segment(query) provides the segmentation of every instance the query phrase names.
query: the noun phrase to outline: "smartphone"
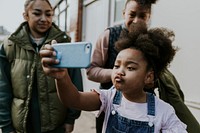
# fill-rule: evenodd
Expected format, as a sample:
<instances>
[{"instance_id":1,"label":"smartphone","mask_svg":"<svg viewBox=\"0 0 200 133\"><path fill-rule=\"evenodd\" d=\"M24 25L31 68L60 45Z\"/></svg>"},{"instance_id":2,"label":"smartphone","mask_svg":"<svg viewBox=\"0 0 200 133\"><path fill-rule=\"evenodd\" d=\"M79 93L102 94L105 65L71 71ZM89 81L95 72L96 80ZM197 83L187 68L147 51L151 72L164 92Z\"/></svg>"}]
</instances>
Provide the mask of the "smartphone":
<instances>
[{"instance_id":1,"label":"smartphone","mask_svg":"<svg viewBox=\"0 0 200 133\"><path fill-rule=\"evenodd\" d=\"M60 43L54 44L52 45L54 49L56 52L56 58L60 60L59 64L53 65L53 67L62 68L85 68L89 67L91 58L92 44L89 42L75 42L73 43Z\"/></svg>"}]
</instances>

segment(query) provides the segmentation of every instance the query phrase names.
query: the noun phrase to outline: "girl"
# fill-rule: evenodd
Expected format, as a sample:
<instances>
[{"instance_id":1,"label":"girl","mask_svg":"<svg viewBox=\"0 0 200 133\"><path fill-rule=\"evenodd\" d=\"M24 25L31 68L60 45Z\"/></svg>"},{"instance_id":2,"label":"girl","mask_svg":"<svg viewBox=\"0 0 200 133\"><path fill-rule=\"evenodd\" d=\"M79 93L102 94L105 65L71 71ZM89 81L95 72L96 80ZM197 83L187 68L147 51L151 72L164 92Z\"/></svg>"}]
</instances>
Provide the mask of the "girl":
<instances>
[{"instance_id":1,"label":"girl","mask_svg":"<svg viewBox=\"0 0 200 133\"><path fill-rule=\"evenodd\" d=\"M158 133L163 132L172 133L174 132L179 133L186 133L186 125L178 119L172 106L159 99L151 93L148 93L144 91L145 86L151 84L157 80L157 78L172 60L176 52L176 48L173 47L170 39L174 34L166 29L158 28L147 30L146 24L142 21L140 22L131 24L128 31L124 30L120 38L116 43L115 48L119 53L115 61L111 77L113 85L109 90L94 90L90 92L78 92L76 88L71 81L70 77L68 75L68 70L64 69L56 69L49 66L59 62L52 57L56 54L50 45L46 45L44 51L43 49L40 53L42 57L43 68L46 74L55 78L56 79L58 94L61 100L66 106L88 111L100 110L98 114L105 111L105 117L103 127L103 132L110 133Z\"/></svg>"},{"instance_id":2,"label":"girl","mask_svg":"<svg viewBox=\"0 0 200 133\"><path fill-rule=\"evenodd\" d=\"M124 22L123 24L107 28L99 37L96 43L92 58L91 66L87 69L87 76L89 80L94 81L100 83L100 89L108 89L113 85L111 79L112 68L113 68L115 60L117 55L117 51L113 48L115 43L118 39L123 28L124 29L128 29L131 23L137 23L137 21L142 20L146 23L148 24L150 21L152 4L155 4L157 0L126 0L125 5L125 7L122 13L123 15ZM96 133L101 133L105 114L102 112L100 116L96 119Z\"/></svg>"},{"instance_id":3,"label":"girl","mask_svg":"<svg viewBox=\"0 0 200 133\"><path fill-rule=\"evenodd\" d=\"M143 20L148 26L151 20L152 10L152 5L156 4L157 0L126 0L125 5L123 12L123 16L124 22L123 24L107 28L99 37L96 43L94 51L92 57L91 61L91 66L87 70L87 76L89 80L100 83L100 89L109 89L113 85L111 81L111 75L115 60L118 53L114 48L116 40L118 40L122 30L124 29L128 30L131 24ZM153 92L156 87L158 88L159 92L159 97L166 102L173 106L178 117L188 126L187 131L193 133L200 133L200 126L198 122L185 104L184 101L184 95L174 75L167 69L160 75L157 80L154 84L150 84L145 88L152 88L151 90L149 89L147 90ZM97 133L101 133L102 126L104 117L104 112L96 120L96 125Z\"/></svg>"}]
</instances>

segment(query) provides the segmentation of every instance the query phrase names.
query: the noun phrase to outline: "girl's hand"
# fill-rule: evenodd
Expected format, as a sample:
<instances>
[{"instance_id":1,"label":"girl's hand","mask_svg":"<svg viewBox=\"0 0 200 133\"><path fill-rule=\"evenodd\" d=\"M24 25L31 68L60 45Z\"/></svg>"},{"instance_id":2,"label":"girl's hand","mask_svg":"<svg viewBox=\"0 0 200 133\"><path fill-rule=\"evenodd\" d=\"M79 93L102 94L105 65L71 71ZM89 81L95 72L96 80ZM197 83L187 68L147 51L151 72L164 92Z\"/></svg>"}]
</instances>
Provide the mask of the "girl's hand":
<instances>
[{"instance_id":1,"label":"girl's hand","mask_svg":"<svg viewBox=\"0 0 200 133\"><path fill-rule=\"evenodd\" d=\"M65 77L66 75L67 69L60 68L56 68L52 67L52 65L60 63L59 62L59 60L55 59L56 53L53 48L50 44L46 44L42 50L40 50L40 55L42 59L41 60L43 69L45 74L56 79L61 79Z\"/></svg>"}]
</instances>

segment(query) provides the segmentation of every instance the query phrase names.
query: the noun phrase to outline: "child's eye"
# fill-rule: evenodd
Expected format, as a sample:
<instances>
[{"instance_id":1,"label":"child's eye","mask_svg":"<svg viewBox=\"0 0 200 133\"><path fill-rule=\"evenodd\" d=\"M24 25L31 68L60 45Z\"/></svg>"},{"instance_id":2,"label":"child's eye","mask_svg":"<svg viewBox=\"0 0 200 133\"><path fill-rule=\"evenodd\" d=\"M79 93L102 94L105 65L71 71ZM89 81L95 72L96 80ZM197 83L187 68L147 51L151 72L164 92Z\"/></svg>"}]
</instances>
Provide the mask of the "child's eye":
<instances>
[{"instance_id":1,"label":"child's eye","mask_svg":"<svg viewBox=\"0 0 200 133\"><path fill-rule=\"evenodd\" d=\"M114 69L120 68L119 67L119 65L114 65Z\"/></svg>"},{"instance_id":2,"label":"child's eye","mask_svg":"<svg viewBox=\"0 0 200 133\"><path fill-rule=\"evenodd\" d=\"M131 71L135 70L135 68L133 67L127 67L128 70Z\"/></svg>"}]
</instances>

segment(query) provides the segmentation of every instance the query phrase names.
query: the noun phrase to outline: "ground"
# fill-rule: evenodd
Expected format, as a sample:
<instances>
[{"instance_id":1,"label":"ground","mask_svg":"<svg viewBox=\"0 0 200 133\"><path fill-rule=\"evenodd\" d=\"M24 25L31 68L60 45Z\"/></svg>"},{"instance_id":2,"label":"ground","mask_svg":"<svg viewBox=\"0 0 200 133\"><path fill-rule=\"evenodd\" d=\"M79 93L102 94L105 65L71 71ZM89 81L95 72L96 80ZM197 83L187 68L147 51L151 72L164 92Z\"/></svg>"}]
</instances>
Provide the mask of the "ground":
<instances>
[{"instance_id":1,"label":"ground","mask_svg":"<svg viewBox=\"0 0 200 133\"><path fill-rule=\"evenodd\" d=\"M88 112L82 111L81 115L77 121L76 119L74 131L71 133L95 133L95 117L94 113L90 112ZM2 133L1 130L0 128L0 133Z\"/></svg>"},{"instance_id":2,"label":"ground","mask_svg":"<svg viewBox=\"0 0 200 133\"><path fill-rule=\"evenodd\" d=\"M95 117L94 113L90 112L82 111L81 115L77 121L76 119L75 128L73 132L74 133L95 133Z\"/></svg>"}]
</instances>

